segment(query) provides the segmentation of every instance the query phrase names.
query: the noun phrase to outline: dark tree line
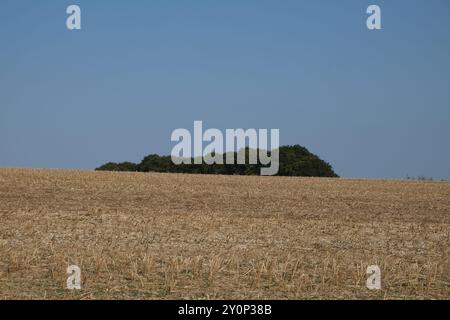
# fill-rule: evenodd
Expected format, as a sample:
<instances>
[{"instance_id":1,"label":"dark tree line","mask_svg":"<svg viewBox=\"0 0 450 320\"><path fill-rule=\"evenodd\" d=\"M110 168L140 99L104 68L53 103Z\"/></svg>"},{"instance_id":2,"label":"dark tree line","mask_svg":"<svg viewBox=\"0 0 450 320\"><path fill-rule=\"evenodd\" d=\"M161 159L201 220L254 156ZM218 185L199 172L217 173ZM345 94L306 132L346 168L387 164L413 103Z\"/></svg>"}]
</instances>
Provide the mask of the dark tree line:
<instances>
[{"instance_id":1,"label":"dark tree line","mask_svg":"<svg viewBox=\"0 0 450 320\"><path fill-rule=\"evenodd\" d=\"M99 171L116 171L139 172L153 172L207 174L240 175L260 175L260 167L265 167L260 163L256 164L226 164L225 154L221 155L224 159L223 164L215 164L209 165L205 163L201 164L193 164L195 159L191 159L191 164L185 164L175 165L170 156L160 156L156 154L147 155L139 164L128 162L117 163L109 162L96 169ZM328 177L339 177L333 170L332 166L307 150L306 148L298 145L292 146L283 146L279 148L279 171L277 175L282 176ZM245 149L246 157L248 163L248 159L249 149ZM237 159L236 151L233 156Z\"/></svg>"}]
</instances>

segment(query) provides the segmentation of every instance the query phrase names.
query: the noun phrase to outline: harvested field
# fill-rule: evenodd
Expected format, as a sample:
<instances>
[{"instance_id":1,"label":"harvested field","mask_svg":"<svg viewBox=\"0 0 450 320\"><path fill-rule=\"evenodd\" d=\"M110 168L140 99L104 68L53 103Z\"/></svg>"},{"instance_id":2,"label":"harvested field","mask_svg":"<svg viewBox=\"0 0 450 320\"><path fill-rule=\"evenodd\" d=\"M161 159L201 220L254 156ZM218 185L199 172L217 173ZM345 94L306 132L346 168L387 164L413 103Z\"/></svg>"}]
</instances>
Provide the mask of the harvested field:
<instances>
[{"instance_id":1,"label":"harvested field","mask_svg":"<svg viewBox=\"0 0 450 320\"><path fill-rule=\"evenodd\" d=\"M27 299L164 299L192 298L199 299L265 299L368 298L397 299L450 298L450 183L425 181L374 181L337 179L124 173L8 169L0 169L0 299L22 298ZM374 292L366 288L366 267L379 264L382 274L382 289ZM82 273L82 290L66 290L66 267L78 264Z\"/></svg>"}]
</instances>

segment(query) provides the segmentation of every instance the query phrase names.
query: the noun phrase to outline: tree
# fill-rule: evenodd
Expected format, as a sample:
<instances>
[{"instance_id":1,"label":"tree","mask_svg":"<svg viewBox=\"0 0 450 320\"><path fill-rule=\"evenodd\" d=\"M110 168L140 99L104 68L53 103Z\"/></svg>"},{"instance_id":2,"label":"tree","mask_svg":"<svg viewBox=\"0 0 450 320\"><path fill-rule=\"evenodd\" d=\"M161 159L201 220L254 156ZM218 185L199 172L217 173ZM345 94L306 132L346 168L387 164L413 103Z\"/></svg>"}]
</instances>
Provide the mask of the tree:
<instances>
[{"instance_id":1,"label":"tree","mask_svg":"<svg viewBox=\"0 0 450 320\"><path fill-rule=\"evenodd\" d=\"M170 156L160 156L156 154L147 155L139 164L128 162L118 163L110 162L96 169L104 171L128 171L151 172L195 173L198 174L251 175L258 175L263 165L259 162L256 164L225 164L226 154L222 155L224 164L217 164L207 165L206 163L200 164L185 164L175 165ZM330 177L338 177L329 163L322 160L316 155L309 152L306 148L299 145L283 146L279 148L279 161L280 163L278 175L283 176ZM245 152L246 158L246 163L248 163L250 149L246 148L243 152ZM236 151L233 156L237 159ZM191 163L194 163L194 159L192 159Z\"/></svg>"}]
</instances>

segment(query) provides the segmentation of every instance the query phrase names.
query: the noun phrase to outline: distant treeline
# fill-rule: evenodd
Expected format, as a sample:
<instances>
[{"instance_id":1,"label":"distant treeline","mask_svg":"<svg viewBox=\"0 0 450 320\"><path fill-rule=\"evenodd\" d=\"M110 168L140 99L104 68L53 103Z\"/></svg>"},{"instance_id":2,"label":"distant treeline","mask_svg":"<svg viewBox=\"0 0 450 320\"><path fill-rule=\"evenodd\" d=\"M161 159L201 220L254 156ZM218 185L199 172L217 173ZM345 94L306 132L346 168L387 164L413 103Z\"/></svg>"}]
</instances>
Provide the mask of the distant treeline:
<instances>
[{"instance_id":1,"label":"distant treeline","mask_svg":"<svg viewBox=\"0 0 450 320\"><path fill-rule=\"evenodd\" d=\"M188 173L197 174L212 174L235 175L260 175L260 168L264 166L258 162L258 164L225 164L225 154L223 154L224 164L194 164L194 159L192 158L191 164L185 164L175 165L172 161L171 156L160 156L156 154L152 154L145 157L139 164L128 162L117 163L111 162L107 163L96 169L99 171L117 171L140 172ZM292 146L283 146L279 148L279 170L277 175L282 176L326 177L339 177L333 170L332 166L307 150L306 148L298 145ZM248 163L248 158L249 148L245 150L247 156L246 158ZM238 153L234 152L235 160Z\"/></svg>"}]
</instances>

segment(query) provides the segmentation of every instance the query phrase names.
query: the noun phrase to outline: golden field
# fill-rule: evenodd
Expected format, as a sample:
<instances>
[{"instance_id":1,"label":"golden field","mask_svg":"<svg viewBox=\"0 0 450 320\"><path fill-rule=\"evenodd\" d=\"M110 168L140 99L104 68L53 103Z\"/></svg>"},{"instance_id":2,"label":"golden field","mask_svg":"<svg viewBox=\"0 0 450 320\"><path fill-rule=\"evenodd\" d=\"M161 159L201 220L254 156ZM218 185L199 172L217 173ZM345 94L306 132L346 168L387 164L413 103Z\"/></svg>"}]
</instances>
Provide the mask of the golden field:
<instances>
[{"instance_id":1,"label":"golden field","mask_svg":"<svg viewBox=\"0 0 450 320\"><path fill-rule=\"evenodd\" d=\"M64 171L13 169L0 169L0 299L259 299L353 299L357 298L400 299L450 299L450 186L449 182L357 180L309 178L224 176ZM366 288L366 267L379 264L382 274L382 289L374 292ZM66 289L67 267L74 264L82 269L82 290L71 291Z\"/></svg>"}]
</instances>

